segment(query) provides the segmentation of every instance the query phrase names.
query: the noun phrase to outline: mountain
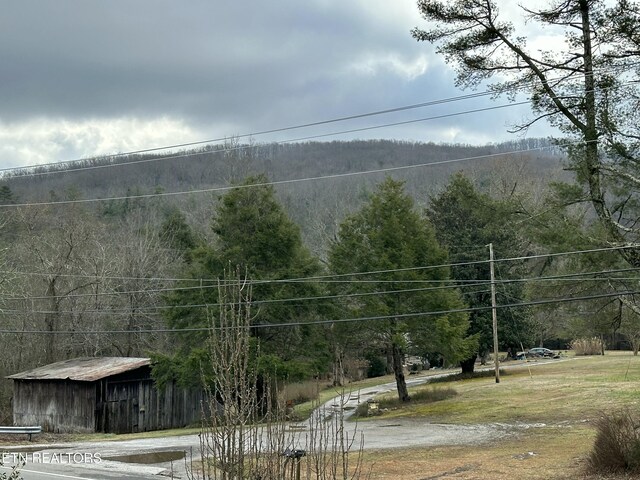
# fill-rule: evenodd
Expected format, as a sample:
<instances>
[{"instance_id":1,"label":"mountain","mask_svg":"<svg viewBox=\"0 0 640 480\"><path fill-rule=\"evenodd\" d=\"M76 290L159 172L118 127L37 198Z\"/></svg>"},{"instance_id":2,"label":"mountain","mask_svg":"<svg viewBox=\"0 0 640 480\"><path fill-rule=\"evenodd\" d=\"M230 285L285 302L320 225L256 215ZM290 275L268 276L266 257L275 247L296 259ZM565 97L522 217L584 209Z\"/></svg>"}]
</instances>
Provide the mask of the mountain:
<instances>
[{"instance_id":1,"label":"mountain","mask_svg":"<svg viewBox=\"0 0 640 480\"><path fill-rule=\"evenodd\" d=\"M186 213L191 224L200 228L208 226L214 198L225 190L211 191L233 185L249 175L264 173L274 182L281 199L292 217L301 226L305 240L319 254L344 216L358 207L374 185L388 175L406 181L408 191L423 205L447 180L452 173L461 170L472 176L480 187L496 195L503 195L522 189L542 188L550 178L562 177L562 153L547 139L528 139L501 144L482 146L424 143L387 140L315 142L287 144L244 144L231 140L226 144L185 151L110 156L4 172L1 185L11 190L14 202L21 203L118 198L91 203L97 214L112 214L120 211L130 202L142 203L153 210L174 204ZM137 199L141 195L149 195L153 198Z\"/></svg>"}]
</instances>

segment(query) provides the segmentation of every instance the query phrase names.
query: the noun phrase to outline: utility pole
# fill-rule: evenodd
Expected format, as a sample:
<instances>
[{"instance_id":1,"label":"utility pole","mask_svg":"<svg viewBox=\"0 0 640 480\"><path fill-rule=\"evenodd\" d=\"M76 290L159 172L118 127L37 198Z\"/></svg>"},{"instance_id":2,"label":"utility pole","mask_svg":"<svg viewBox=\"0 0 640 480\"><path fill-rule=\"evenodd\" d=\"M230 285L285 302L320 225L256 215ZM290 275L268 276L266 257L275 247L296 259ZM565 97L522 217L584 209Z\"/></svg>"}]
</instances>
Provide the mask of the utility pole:
<instances>
[{"instance_id":1,"label":"utility pole","mask_svg":"<svg viewBox=\"0 0 640 480\"><path fill-rule=\"evenodd\" d=\"M494 268L494 256L492 243L489 244L490 268L491 292L492 313L493 333L493 343L495 371L495 379L496 383L500 383L499 365L498 348L497 312L496 307L495 279Z\"/></svg>"}]
</instances>

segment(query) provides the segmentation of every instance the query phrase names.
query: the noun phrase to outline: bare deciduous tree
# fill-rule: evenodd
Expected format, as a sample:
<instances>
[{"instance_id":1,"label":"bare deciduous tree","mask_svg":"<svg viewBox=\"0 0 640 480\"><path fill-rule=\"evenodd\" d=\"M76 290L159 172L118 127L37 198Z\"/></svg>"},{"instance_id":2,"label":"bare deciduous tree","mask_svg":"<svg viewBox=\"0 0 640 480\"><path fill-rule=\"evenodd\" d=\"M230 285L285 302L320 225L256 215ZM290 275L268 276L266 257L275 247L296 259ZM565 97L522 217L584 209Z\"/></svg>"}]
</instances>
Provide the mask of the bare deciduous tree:
<instances>
[{"instance_id":1,"label":"bare deciduous tree","mask_svg":"<svg viewBox=\"0 0 640 480\"><path fill-rule=\"evenodd\" d=\"M242 480L246 479L265 480L301 479L312 480L354 480L362 478L361 450L351 454L352 447L358 439L357 428L351 433L345 429L343 408L328 415L324 409L316 410L303 434L290 429L285 419L285 410L279 403L270 380L258 370L259 349L250 333L251 323L251 285L236 272L219 283L219 314L211 319L208 343L210 368L204 379L207 399L203 409L203 424L200 449L201 465L196 468L192 465L188 472L190 479Z\"/></svg>"}]
</instances>

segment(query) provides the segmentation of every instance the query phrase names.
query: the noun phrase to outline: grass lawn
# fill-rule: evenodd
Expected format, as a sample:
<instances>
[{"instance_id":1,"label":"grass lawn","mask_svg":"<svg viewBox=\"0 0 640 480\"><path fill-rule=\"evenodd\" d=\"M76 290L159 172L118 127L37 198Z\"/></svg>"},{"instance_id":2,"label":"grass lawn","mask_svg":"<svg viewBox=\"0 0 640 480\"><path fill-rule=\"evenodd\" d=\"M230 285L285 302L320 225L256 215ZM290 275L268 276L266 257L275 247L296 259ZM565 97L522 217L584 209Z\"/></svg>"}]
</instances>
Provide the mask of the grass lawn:
<instances>
[{"instance_id":1,"label":"grass lawn","mask_svg":"<svg viewBox=\"0 0 640 480\"><path fill-rule=\"evenodd\" d=\"M640 356L635 357L629 352L608 352L606 356L582 357L569 357L563 360L555 360L545 364L535 364L530 368L509 369L497 385L492 377L441 383L417 387L409 390L410 394L421 389L454 388L458 394L448 399L428 404L413 403L388 411L382 417L391 418L418 416L425 417L434 422L467 424L474 423L541 423L550 424L590 422L601 412L623 407L637 408L640 403Z\"/></svg>"},{"instance_id":2,"label":"grass lawn","mask_svg":"<svg viewBox=\"0 0 640 480\"><path fill-rule=\"evenodd\" d=\"M301 420L309 418L313 410L319 405L321 405L335 397L352 392L356 392L361 389L396 381L394 375L387 375L380 377L372 378L350 383L343 387L328 387L319 391L317 399L298 404L294 408L294 412L296 420ZM420 376L431 376L449 372L456 373L460 371L459 367L458 369L438 370L430 370L421 372Z\"/></svg>"},{"instance_id":3,"label":"grass lawn","mask_svg":"<svg viewBox=\"0 0 640 480\"><path fill-rule=\"evenodd\" d=\"M524 423L532 426L487 445L365 451L363 461L372 471L371 480L394 478L411 480L460 479L507 479L516 478L539 479L619 479L638 478L622 474L606 476L587 474L586 461L596 434L591 422L601 413L626 408L637 410L640 400L640 358L626 352L609 352L603 357L572 357L544 365L538 363L530 369L509 370L498 385L492 377L442 383L410 389L410 393L425 388L455 388L457 396L424 405L417 402L391 409L378 418L422 417L436 423L472 424L477 423Z\"/></svg>"}]
</instances>

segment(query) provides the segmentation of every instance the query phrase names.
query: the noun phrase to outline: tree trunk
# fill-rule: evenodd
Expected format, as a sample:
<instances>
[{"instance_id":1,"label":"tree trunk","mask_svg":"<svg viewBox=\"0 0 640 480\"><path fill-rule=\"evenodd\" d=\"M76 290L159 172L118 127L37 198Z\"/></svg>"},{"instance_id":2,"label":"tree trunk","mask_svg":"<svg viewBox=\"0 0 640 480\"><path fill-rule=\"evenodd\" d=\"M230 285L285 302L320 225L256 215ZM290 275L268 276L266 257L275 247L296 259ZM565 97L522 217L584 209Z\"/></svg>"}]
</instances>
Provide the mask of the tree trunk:
<instances>
[{"instance_id":1,"label":"tree trunk","mask_svg":"<svg viewBox=\"0 0 640 480\"><path fill-rule=\"evenodd\" d=\"M464 374L470 374L474 373L474 370L477 356L475 353L472 357L462 361L460 363L463 375Z\"/></svg>"},{"instance_id":2,"label":"tree trunk","mask_svg":"<svg viewBox=\"0 0 640 480\"><path fill-rule=\"evenodd\" d=\"M391 348L387 348L386 355L386 363L385 370L387 374L393 373L394 371L393 349L393 347L389 347Z\"/></svg>"},{"instance_id":3,"label":"tree trunk","mask_svg":"<svg viewBox=\"0 0 640 480\"><path fill-rule=\"evenodd\" d=\"M344 386L345 381L344 374L343 358L344 356L343 350L337 345L334 348L333 374L333 386L341 387Z\"/></svg>"},{"instance_id":4,"label":"tree trunk","mask_svg":"<svg viewBox=\"0 0 640 480\"><path fill-rule=\"evenodd\" d=\"M403 355L400 346L394 342L392 345L393 368L396 382L399 399L402 402L406 402L410 401L410 397L408 393L403 367Z\"/></svg>"},{"instance_id":5,"label":"tree trunk","mask_svg":"<svg viewBox=\"0 0 640 480\"><path fill-rule=\"evenodd\" d=\"M45 314L45 322L46 330L48 333L45 343L45 361L47 364L55 362L57 359L56 351L57 339L54 333L57 330L59 313L58 314L59 307L55 284L56 280L55 278L50 280L47 287L47 294L49 302L49 312Z\"/></svg>"},{"instance_id":6,"label":"tree trunk","mask_svg":"<svg viewBox=\"0 0 640 480\"><path fill-rule=\"evenodd\" d=\"M583 47L584 68L583 72L584 80L584 102L585 124L581 130L585 144L585 153L583 161L583 169L579 174L585 175L588 184L590 200L609 237L609 243L618 243L622 245L627 243L625 236L618 226L607 204L605 192L602 182L601 164L599 148L600 135L598 131L598 108L596 102L596 80L594 74L592 37L594 34L590 16L591 2L584 0L580 0L579 5L581 13L581 24ZM640 257L636 249L623 249L618 252L629 264L635 267L640 266Z\"/></svg>"}]
</instances>

